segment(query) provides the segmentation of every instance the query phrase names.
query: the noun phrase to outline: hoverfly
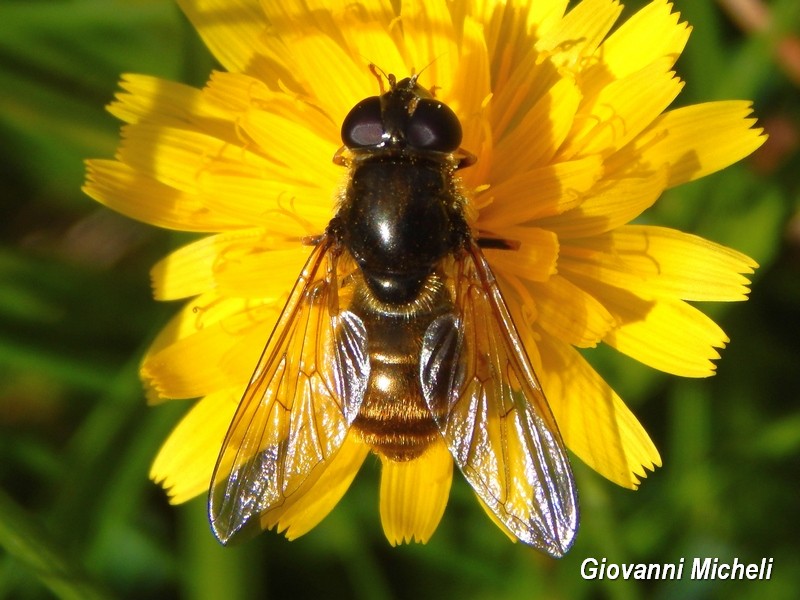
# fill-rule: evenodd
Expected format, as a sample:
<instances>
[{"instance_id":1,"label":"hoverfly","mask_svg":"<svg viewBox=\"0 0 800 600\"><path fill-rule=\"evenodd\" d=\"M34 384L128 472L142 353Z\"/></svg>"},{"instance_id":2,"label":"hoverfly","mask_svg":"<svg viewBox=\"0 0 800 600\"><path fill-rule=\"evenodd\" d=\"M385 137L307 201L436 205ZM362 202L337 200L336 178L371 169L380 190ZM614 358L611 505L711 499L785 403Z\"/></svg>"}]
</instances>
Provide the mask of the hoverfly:
<instances>
[{"instance_id":1,"label":"hoverfly","mask_svg":"<svg viewBox=\"0 0 800 600\"><path fill-rule=\"evenodd\" d=\"M376 453L390 460L405 461L420 457L436 439L443 439L454 460L483 503L519 539L559 557L570 548L577 529L578 511L574 480L562 438L481 247L512 247L509 242L473 235L466 221L456 171L473 163L475 157L460 148L462 129L456 114L417 83L417 75L398 81L390 74L388 92L359 101L345 118L342 128L343 145L333 160L349 169L349 178L337 212L322 235L309 241L315 246L269 339L224 440L210 488L209 511L213 531L222 544L261 530L262 516L302 493L323 472L351 429Z\"/></svg>"}]
</instances>

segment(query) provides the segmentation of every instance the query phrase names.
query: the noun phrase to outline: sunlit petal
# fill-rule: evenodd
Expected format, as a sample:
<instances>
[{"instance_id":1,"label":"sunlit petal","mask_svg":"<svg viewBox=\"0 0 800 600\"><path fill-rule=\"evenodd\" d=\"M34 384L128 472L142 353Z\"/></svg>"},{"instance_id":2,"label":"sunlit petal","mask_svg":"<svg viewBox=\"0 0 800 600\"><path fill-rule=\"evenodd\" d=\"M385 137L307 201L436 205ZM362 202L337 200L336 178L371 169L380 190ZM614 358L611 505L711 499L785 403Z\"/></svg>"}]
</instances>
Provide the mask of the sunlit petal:
<instances>
[{"instance_id":1,"label":"sunlit petal","mask_svg":"<svg viewBox=\"0 0 800 600\"><path fill-rule=\"evenodd\" d=\"M262 519L262 525L266 530L276 527L279 532L284 532L287 538L291 540L303 535L312 529L329 514L349 488L369 451L369 447L359 441L356 435L349 435L335 457L327 467L325 471L308 492L300 496L294 501L272 512L266 513Z\"/></svg>"},{"instance_id":2,"label":"sunlit petal","mask_svg":"<svg viewBox=\"0 0 800 600\"><path fill-rule=\"evenodd\" d=\"M392 545L414 541L426 543L436 528L444 512L448 499L452 479L453 461L449 451L443 442L438 442L431 445L423 456L407 462L397 462L382 456L380 503L381 519L386 536Z\"/></svg>"},{"instance_id":3,"label":"sunlit petal","mask_svg":"<svg viewBox=\"0 0 800 600\"><path fill-rule=\"evenodd\" d=\"M647 472L662 464L659 453L639 422L617 395L573 348L553 338L541 343L542 369L540 373L552 409L566 444L582 461L607 478L624 487L635 489Z\"/></svg>"},{"instance_id":4,"label":"sunlit petal","mask_svg":"<svg viewBox=\"0 0 800 600\"><path fill-rule=\"evenodd\" d=\"M150 478L163 486L169 495L171 504L179 504L208 491L209 482L226 432L229 426L240 397L240 390L236 388L219 390L198 401L175 428L162 446L153 463L150 472Z\"/></svg>"}]
</instances>

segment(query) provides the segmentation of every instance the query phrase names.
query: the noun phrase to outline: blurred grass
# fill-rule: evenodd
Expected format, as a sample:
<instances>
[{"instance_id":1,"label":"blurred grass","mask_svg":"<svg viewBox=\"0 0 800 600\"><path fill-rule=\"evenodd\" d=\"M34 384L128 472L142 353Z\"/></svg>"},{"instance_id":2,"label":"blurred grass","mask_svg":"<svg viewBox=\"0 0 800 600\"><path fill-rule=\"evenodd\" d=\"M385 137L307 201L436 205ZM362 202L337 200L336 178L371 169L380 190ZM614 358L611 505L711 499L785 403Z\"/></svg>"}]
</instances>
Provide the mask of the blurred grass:
<instances>
[{"instance_id":1,"label":"blurred grass","mask_svg":"<svg viewBox=\"0 0 800 600\"><path fill-rule=\"evenodd\" d=\"M292 543L270 533L242 547L222 549L209 533L202 499L174 509L147 479L148 464L185 405L146 408L136 373L139 356L174 308L151 301L147 269L179 240L175 235L134 223L98 207L80 193L84 158L114 155L119 126L104 110L123 72L143 72L202 86L213 63L174 5L166 0L6 0L0 4L0 159L3 218L0 236L0 487L0 598L181 598L194 599L274 597L421 598L796 598L800 589L800 529L796 515L800 469L800 377L797 327L800 302L797 146L750 159L721 173L669 192L645 219L688 230L749 253L760 263L749 303L704 306L732 337L715 378L695 382L668 377L601 349L587 355L635 410L661 451L665 464L635 492L619 489L577 463L584 521L577 544L565 559L556 562L506 540L483 515L466 485L457 479L445 518L429 545L391 548L383 538L377 513L377 464L370 459L346 499L314 532ZM745 35L710 1L682 0L675 4L695 29L677 68L687 81L680 104L727 98L752 98L761 122L797 133L800 122L798 91L775 57L779 41L800 31L800 8L795 0L769 1L776 23L767 31ZM765 556L775 558L771 581L585 581L578 576L585 557L607 557L609 562L673 562L683 557L712 556L756 562ZM630 1L626 15L642 3Z\"/></svg>"}]
</instances>

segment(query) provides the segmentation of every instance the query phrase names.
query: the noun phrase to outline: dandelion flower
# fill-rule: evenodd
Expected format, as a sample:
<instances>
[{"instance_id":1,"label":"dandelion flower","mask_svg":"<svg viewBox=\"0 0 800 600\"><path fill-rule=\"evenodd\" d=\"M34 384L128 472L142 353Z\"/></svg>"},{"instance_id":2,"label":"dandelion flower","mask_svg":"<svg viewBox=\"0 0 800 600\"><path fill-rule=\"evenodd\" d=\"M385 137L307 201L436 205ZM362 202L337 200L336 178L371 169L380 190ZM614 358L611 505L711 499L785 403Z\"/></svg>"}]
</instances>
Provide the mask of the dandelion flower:
<instances>
[{"instance_id":1,"label":"dandelion flower","mask_svg":"<svg viewBox=\"0 0 800 600\"><path fill-rule=\"evenodd\" d=\"M615 0L583 0L567 12L567 0L425 1L357 0L345 3L323 1L179 0L180 5L226 72L215 72L202 90L144 75L126 75L110 111L126 123L115 160L89 160L86 193L127 216L165 228L209 234L165 257L152 271L154 294L158 300L185 300L185 306L153 342L140 369L152 401L199 398L162 446L150 473L178 504L207 491L223 440L261 352L312 249L302 241L322 233L335 213L347 172L330 160L341 146L340 127L353 105L378 92L369 64L400 77L420 73L419 82L456 113L463 127L462 147L478 157L474 166L458 171L469 229L519 243L517 248L484 250L567 446L581 461L615 483L631 489L662 461L639 421L577 351L604 343L652 368L684 377L708 377L728 337L690 301L744 301L755 262L734 250L677 230L631 223L667 189L722 169L753 152L764 140L745 101L714 102L669 110L683 85L672 69L691 32L666 0L655 0L617 27L622 6ZM419 457L401 463L381 455L380 513L390 543L428 540L446 509L454 461L441 440ZM322 475L287 504L260 517L260 528L277 528L291 539L306 533L329 513L347 489L371 448L366 441L351 431Z\"/></svg>"}]
</instances>

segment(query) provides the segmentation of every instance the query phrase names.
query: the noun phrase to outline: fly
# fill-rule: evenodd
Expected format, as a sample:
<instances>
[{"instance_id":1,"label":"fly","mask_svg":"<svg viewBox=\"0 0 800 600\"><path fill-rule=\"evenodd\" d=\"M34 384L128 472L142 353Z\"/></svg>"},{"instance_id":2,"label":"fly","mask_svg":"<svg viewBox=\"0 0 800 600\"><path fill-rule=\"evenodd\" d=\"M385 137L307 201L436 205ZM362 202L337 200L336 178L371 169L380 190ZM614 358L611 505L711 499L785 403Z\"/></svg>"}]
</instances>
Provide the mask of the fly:
<instances>
[{"instance_id":1,"label":"fly","mask_svg":"<svg viewBox=\"0 0 800 600\"><path fill-rule=\"evenodd\" d=\"M342 123L343 146L333 160L348 169L350 175L337 212L323 234L313 239L314 248L269 339L224 440L211 485L209 507L212 529L222 544L264 530L270 512L294 500L319 478L349 434L354 434L374 452L393 461L407 461L421 458L434 441L443 440L473 490L501 523L520 540L559 557L571 547L578 525L577 493L568 457L556 424L494 276L480 248L513 248L508 241L476 237L466 222L457 173L476 159L461 148L462 130L456 113L417 83L417 75L399 81L389 75L389 91L357 103Z\"/></svg>"}]
</instances>

